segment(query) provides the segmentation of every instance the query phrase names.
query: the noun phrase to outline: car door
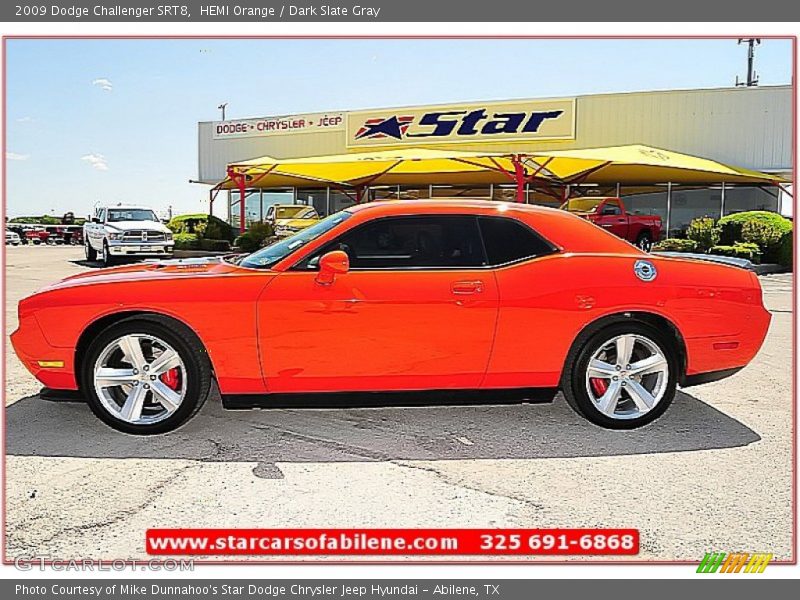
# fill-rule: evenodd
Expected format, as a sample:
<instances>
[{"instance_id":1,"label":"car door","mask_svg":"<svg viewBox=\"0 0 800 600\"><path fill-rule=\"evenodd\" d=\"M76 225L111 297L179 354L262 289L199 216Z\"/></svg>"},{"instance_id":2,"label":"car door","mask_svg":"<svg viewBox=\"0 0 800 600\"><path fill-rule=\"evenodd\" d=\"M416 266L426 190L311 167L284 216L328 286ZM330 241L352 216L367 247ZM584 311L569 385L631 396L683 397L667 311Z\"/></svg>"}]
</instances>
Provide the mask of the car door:
<instances>
[{"instance_id":1,"label":"car door","mask_svg":"<svg viewBox=\"0 0 800 600\"><path fill-rule=\"evenodd\" d=\"M356 226L294 267L277 275L261 297L258 310L259 336L265 385L270 392L394 390L477 388L485 375L493 339L498 306L498 290L493 272L485 268L486 258L474 216L446 215L384 217ZM350 271L337 275L330 286L317 283L317 265L320 255L335 249L345 250L350 259Z\"/></svg>"},{"instance_id":2,"label":"car door","mask_svg":"<svg viewBox=\"0 0 800 600\"><path fill-rule=\"evenodd\" d=\"M90 239L90 243L93 248L97 250L102 250L103 235L106 209L99 209L96 213L96 218L97 222L91 222L87 228L87 234Z\"/></svg>"},{"instance_id":3,"label":"car door","mask_svg":"<svg viewBox=\"0 0 800 600\"><path fill-rule=\"evenodd\" d=\"M618 200L614 199L607 199L599 208L599 217L596 223L622 239L627 239L628 233L628 218L623 214Z\"/></svg>"}]
</instances>

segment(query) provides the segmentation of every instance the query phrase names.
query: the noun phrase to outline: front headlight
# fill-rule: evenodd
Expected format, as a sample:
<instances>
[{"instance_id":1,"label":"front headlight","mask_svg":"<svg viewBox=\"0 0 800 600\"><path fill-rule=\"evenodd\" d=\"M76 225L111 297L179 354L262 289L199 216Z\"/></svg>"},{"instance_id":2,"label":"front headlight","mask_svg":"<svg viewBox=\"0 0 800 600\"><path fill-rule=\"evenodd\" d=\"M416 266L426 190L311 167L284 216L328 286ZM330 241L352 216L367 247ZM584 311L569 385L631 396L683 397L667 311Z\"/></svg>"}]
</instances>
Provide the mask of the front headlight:
<instances>
[{"instance_id":1,"label":"front headlight","mask_svg":"<svg viewBox=\"0 0 800 600\"><path fill-rule=\"evenodd\" d=\"M170 241L173 239L173 236L172 232L168 232L166 233L165 234L165 240Z\"/></svg>"},{"instance_id":2,"label":"front headlight","mask_svg":"<svg viewBox=\"0 0 800 600\"><path fill-rule=\"evenodd\" d=\"M109 232L108 236L110 241L111 240L121 240L123 236L123 232Z\"/></svg>"}]
</instances>

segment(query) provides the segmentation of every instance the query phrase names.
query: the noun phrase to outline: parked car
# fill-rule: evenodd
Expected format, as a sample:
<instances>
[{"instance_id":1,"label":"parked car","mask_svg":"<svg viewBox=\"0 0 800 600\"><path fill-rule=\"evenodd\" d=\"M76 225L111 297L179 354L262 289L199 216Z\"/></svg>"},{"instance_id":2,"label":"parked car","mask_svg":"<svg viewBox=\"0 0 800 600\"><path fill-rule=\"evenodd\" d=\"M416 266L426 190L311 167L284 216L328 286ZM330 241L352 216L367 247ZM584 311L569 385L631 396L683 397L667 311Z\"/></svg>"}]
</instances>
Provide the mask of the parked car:
<instances>
[{"instance_id":1,"label":"parked car","mask_svg":"<svg viewBox=\"0 0 800 600\"><path fill-rule=\"evenodd\" d=\"M273 224L275 235L279 238L283 238L294 234L312 225L321 219L314 207L303 205L270 205L265 216L265 220Z\"/></svg>"},{"instance_id":2,"label":"parked car","mask_svg":"<svg viewBox=\"0 0 800 600\"><path fill-rule=\"evenodd\" d=\"M44 227L49 234L49 241L58 245L74 245L83 243L83 227L76 225L54 225Z\"/></svg>"},{"instance_id":3,"label":"parked car","mask_svg":"<svg viewBox=\"0 0 800 600\"><path fill-rule=\"evenodd\" d=\"M19 234L13 231L6 229L5 232L5 245L11 245L16 246L22 244Z\"/></svg>"},{"instance_id":4,"label":"parked car","mask_svg":"<svg viewBox=\"0 0 800 600\"><path fill-rule=\"evenodd\" d=\"M83 225L83 242L87 261L96 261L99 256L105 266L110 266L121 258L143 258L172 257L174 245L172 232L160 221L152 209L140 206L126 206L119 205L98 208L94 216Z\"/></svg>"},{"instance_id":5,"label":"parked car","mask_svg":"<svg viewBox=\"0 0 800 600\"><path fill-rule=\"evenodd\" d=\"M659 215L640 215L628 213L622 200L616 197L582 197L572 199L562 204L561 208L584 218L609 231L615 235L632 243L644 251L649 251L654 243L660 240L662 232L662 221Z\"/></svg>"},{"instance_id":6,"label":"parked car","mask_svg":"<svg viewBox=\"0 0 800 600\"><path fill-rule=\"evenodd\" d=\"M713 263L650 255L566 211L528 205L456 199L449 201L395 201L354 206L253 254L133 265L75 275L20 301L18 328L11 343L24 364L46 387L82 391L95 414L112 427L135 434L167 432L199 411L215 378L225 406L257 406L272 393L523 389L551 399L559 387L572 407L592 422L610 428L631 428L650 422L666 411L677 388L726 378L748 364L760 348L770 322L757 277L749 271Z\"/></svg>"},{"instance_id":7,"label":"parked car","mask_svg":"<svg viewBox=\"0 0 800 600\"><path fill-rule=\"evenodd\" d=\"M23 227L26 243L37 245L46 244L50 243L50 234L43 225L24 224Z\"/></svg>"}]
</instances>

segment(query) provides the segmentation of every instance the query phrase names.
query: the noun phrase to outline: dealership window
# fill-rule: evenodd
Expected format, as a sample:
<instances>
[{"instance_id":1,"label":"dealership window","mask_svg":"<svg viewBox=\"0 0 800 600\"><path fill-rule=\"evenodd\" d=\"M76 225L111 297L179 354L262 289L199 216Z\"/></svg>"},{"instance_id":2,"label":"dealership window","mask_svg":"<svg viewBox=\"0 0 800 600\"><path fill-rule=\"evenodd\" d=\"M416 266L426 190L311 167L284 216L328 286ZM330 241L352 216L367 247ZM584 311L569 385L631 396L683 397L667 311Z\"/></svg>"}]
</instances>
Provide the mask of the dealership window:
<instances>
[{"instance_id":1,"label":"dealership window","mask_svg":"<svg viewBox=\"0 0 800 600\"><path fill-rule=\"evenodd\" d=\"M245 226L247 227L261 220L261 214L260 195L259 190L249 189L245 191L244 199L245 217ZM237 190L231 190L229 193L229 222L235 228L240 228L241 206L241 193Z\"/></svg>"},{"instance_id":2,"label":"dealership window","mask_svg":"<svg viewBox=\"0 0 800 600\"><path fill-rule=\"evenodd\" d=\"M559 208L563 202L563 195L561 187L554 187L545 189L535 188L528 185L527 196L527 202L531 204L547 206L553 208Z\"/></svg>"},{"instance_id":3,"label":"dealership window","mask_svg":"<svg viewBox=\"0 0 800 600\"><path fill-rule=\"evenodd\" d=\"M517 189L515 184L496 184L491 187L492 196L492 200L507 202L515 202L517 195ZM527 188L526 190L526 202L527 200Z\"/></svg>"},{"instance_id":4,"label":"dealership window","mask_svg":"<svg viewBox=\"0 0 800 600\"><path fill-rule=\"evenodd\" d=\"M684 237L686 230L693 219L707 217L719 219L722 205L722 186L718 185L710 187L700 186L688 186L672 185L669 232L670 237Z\"/></svg>"},{"instance_id":5,"label":"dealership window","mask_svg":"<svg viewBox=\"0 0 800 600\"><path fill-rule=\"evenodd\" d=\"M754 210L761 210L778 212L780 207L779 202L780 191L777 187L749 186L726 184L725 190L724 213L725 215Z\"/></svg>"},{"instance_id":6,"label":"dealership window","mask_svg":"<svg viewBox=\"0 0 800 600\"><path fill-rule=\"evenodd\" d=\"M431 188L431 198L466 198L491 199L491 190L490 186L457 186L433 185Z\"/></svg>"},{"instance_id":7,"label":"dealership window","mask_svg":"<svg viewBox=\"0 0 800 600\"><path fill-rule=\"evenodd\" d=\"M535 233L531 229L514 219L501 217L479 217L480 229L490 265L496 266L527 258L531 258L552 253L555 248Z\"/></svg>"},{"instance_id":8,"label":"dealership window","mask_svg":"<svg viewBox=\"0 0 800 600\"><path fill-rule=\"evenodd\" d=\"M296 203L314 207L317 213L322 216L327 216L328 212L328 192L326 188L319 188L317 189L297 189L295 198Z\"/></svg>"},{"instance_id":9,"label":"dealership window","mask_svg":"<svg viewBox=\"0 0 800 600\"><path fill-rule=\"evenodd\" d=\"M330 188L330 210L331 214L341 211L355 204L355 193L347 194L341 191Z\"/></svg>"},{"instance_id":10,"label":"dealership window","mask_svg":"<svg viewBox=\"0 0 800 600\"><path fill-rule=\"evenodd\" d=\"M332 250L343 250L348 254L351 269L457 268L466 268L484 266L485 258L476 219L470 216L425 216L391 217L370 222L345 234L321 250L317 256Z\"/></svg>"}]
</instances>

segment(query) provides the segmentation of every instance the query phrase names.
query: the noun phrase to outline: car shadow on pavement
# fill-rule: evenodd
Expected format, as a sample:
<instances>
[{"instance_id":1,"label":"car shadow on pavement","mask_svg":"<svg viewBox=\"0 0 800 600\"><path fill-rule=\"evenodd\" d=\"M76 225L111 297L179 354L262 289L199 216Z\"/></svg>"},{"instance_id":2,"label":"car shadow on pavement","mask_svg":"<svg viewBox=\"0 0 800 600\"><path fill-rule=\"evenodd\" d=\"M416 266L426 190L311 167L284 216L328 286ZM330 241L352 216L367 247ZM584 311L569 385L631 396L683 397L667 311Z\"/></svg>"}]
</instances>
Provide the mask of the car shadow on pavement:
<instances>
[{"instance_id":1,"label":"car shadow on pavement","mask_svg":"<svg viewBox=\"0 0 800 600\"><path fill-rule=\"evenodd\" d=\"M572 412L560 394L551 404L509 404L358 408L314 408L313 396L303 396L303 408L275 408L253 411L224 411L215 391L199 414L179 430L160 436L131 436L114 431L95 418L84 402L45 401L37 396L27 397L6 408L6 454L12 456L32 456L104 458L183 459L210 462L256 462L255 474L264 477L282 477L275 463L418 460L527 459L614 456L730 448L748 445L762 439L752 429L686 393L679 392L672 406L658 421L637 430L617 431L598 428Z\"/></svg>"}]
</instances>

